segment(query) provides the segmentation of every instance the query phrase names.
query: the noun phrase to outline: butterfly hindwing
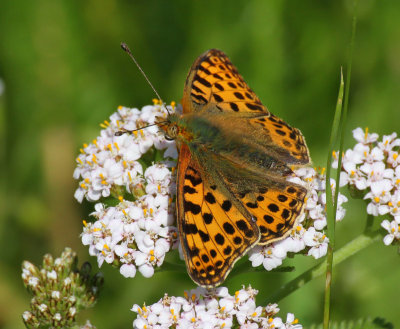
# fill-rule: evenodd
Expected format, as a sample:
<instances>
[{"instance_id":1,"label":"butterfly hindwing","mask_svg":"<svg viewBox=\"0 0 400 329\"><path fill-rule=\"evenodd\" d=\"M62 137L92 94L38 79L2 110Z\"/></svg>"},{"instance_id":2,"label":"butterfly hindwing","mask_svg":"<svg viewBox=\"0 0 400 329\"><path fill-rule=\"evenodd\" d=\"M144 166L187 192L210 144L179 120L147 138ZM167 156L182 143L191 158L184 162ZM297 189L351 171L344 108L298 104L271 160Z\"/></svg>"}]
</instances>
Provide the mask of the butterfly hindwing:
<instances>
[{"instance_id":1,"label":"butterfly hindwing","mask_svg":"<svg viewBox=\"0 0 400 329\"><path fill-rule=\"evenodd\" d=\"M247 210L253 215L260 230L261 236L259 243L263 245L269 243L280 240L288 235L296 223L298 217L302 214L307 193L307 189L299 185L285 181L275 181L274 184L266 184L257 188L256 191L250 191L247 193L241 193L240 197Z\"/></svg>"},{"instance_id":2,"label":"butterfly hindwing","mask_svg":"<svg viewBox=\"0 0 400 329\"><path fill-rule=\"evenodd\" d=\"M224 193L215 185L210 185L209 180L203 174L199 164L193 159L187 146L182 144L180 151L178 172L177 201L178 228L180 233L181 244L189 274L196 283L205 287L212 287L222 283L234 264L246 251L257 243L260 237L258 228L254 221L246 217Z\"/></svg>"},{"instance_id":3,"label":"butterfly hindwing","mask_svg":"<svg viewBox=\"0 0 400 329\"><path fill-rule=\"evenodd\" d=\"M201 111L207 105L214 104L219 111L238 112L269 113L265 106L261 102L254 92L250 88L243 79L229 59L223 52L215 49L211 49L203 54L196 60L191 69L186 80L182 102L183 107L185 112Z\"/></svg>"},{"instance_id":4,"label":"butterfly hindwing","mask_svg":"<svg viewBox=\"0 0 400 329\"><path fill-rule=\"evenodd\" d=\"M205 167L214 169L214 174L221 179L223 185L233 196L234 202L238 202L245 208L244 212L248 212L256 223L261 233L261 238L258 244L265 244L280 240L288 235L303 211L305 202L308 192L306 188L295 183L288 181L279 174L267 171L253 172L249 165L247 169L243 169L242 166L230 161L226 161L219 156L212 155L207 158L201 155L201 162Z\"/></svg>"}]
</instances>

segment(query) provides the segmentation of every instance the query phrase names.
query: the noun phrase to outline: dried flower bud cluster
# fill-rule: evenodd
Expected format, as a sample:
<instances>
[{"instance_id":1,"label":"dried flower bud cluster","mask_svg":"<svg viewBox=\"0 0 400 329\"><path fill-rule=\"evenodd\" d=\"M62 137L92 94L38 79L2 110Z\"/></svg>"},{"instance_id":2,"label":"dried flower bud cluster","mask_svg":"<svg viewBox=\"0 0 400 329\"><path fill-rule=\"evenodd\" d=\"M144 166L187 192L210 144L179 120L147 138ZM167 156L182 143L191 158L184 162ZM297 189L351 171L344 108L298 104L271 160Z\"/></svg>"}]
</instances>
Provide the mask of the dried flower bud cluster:
<instances>
[{"instance_id":1,"label":"dried flower bud cluster","mask_svg":"<svg viewBox=\"0 0 400 329\"><path fill-rule=\"evenodd\" d=\"M184 297L171 297L166 294L162 299L152 305L146 306L133 305L131 310L137 314L137 318L133 323L133 327L141 329L148 328L178 328L176 329L199 328L209 329L216 328L245 328L286 329L299 329L303 328L293 314L289 313L285 321L275 315L279 312L278 304L270 304L265 307L257 306L255 298L258 293L258 291L249 287L236 291L234 295L230 295L226 287L221 287L213 290L209 290L202 288L198 288L184 293Z\"/></svg>"},{"instance_id":2,"label":"dried flower bud cluster","mask_svg":"<svg viewBox=\"0 0 400 329\"><path fill-rule=\"evenodd\" d=\"M77 261L76 255L71 249L66 248L59 258L54 259L48 254L44 256L42 268L37 267L28 261L24 261L22 265L22 278L25 286L32 296L31 301L31 307L29 311L25 311L22 316L26 327L31 328L41 328L47 326L61 328L67 328L76 325L76 317L78 312L83 309L93 306L103 281L102 276L98 274L90 277L90 265L86 262L79 271L76 269ZM88 323L86 328L95 328Z\"/></svg>"}]
</instances>

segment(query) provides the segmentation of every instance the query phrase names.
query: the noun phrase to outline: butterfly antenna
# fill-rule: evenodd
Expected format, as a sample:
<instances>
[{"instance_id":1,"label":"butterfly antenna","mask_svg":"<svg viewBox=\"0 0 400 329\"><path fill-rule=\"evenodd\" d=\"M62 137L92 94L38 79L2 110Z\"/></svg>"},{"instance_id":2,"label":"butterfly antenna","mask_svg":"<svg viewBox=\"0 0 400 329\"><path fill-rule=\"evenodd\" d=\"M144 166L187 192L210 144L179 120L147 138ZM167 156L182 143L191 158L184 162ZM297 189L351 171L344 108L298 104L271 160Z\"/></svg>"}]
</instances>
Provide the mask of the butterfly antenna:
<instances>
[{"instance_id":1,"label":"butterfly antenna","mask_svg":"<svg viewBox=\"0 0 400 329\"><path fill-rule=\"evenodd\" d=\"M161 124L168 122L166 121L161 121L163 122L154 123L156 124L151 124L147 126L141 128L133 129L135 130L130 130L122 129L120 130L115 133L115 136L121 136L126 133L130 133L130 134L136 131L142 130L142 129L157 125L158 127Z\"/></svg>"},{"instance_id":2,"label":"butterfly antenna","mask_svg":"<svg viewBox=\"0 0 400 329\"><path fill-rule=\"evenodd\" d=\"M163 107L165 108L169 115L170 113L162 99L159 95L158 93L143 70L133 55L130 49L126 43L122 42L121 44L121 48L127 53L134 62L138 68L141 73L144 77L158 98L161 102Z\"/></svg>"}]
</instances>

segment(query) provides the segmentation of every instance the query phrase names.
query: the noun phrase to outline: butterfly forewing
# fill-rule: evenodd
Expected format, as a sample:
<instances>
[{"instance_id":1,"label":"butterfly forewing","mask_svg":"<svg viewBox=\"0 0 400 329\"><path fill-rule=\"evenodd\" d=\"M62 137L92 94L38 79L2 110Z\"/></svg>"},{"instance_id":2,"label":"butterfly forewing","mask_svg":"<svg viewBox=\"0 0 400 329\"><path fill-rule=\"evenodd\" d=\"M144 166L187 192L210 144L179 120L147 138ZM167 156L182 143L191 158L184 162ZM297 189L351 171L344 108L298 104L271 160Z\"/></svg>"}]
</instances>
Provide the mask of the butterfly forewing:
<instances>
[{"instance_id":1,"label":"butterfly forewing","mask_svg":"<svg viewBox=\"0 0 400 329\"><path fill-rule=\"evenodd\" d=\"M209 179L204 175L198 162L191 156L187 145L182 145L180 152L180 159L178 170L178 197L178 226L183 251L189 274L196 283L205 287L212 287L220 284L231 270L234 263L250 248L259 241L259 229L253 220L242 213L220 189L217 185L210 185Z\"/></svg>"},{"instance_id":2,"label":"butterfly forewing","mask_svg":"<svg viewBox=\"0 0 400 329\"><path fill-rule=\"evenodd\" d=\"M196 60L191 69L187 78L182 101L184 112L199 111L203 110L205 106L215 104L218 111L249 112L259 112L268 113L267 109L263 105L256 95L245 82L227 56L222 52L215 49L211 49L202 55Z\"/></svg>"}]
</instances>

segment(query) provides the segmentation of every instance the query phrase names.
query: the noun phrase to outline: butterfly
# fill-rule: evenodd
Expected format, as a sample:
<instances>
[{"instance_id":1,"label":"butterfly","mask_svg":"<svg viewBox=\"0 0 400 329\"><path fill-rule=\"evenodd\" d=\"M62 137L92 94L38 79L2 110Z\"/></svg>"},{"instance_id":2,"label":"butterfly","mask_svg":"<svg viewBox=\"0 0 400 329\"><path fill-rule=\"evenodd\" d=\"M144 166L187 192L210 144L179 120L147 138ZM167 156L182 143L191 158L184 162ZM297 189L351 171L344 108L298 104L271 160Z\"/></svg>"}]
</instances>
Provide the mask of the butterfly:
<instances>
[{"instance_id":1,"label":"butterfly","mask_svg":"<svg viewBox=\"0 0 400 329\"><path fill-rule=\"evenodd\" d=\"M292 169L309 164L310 158L304 137L300 132L269 112L246 83L226 55L220 50L212 49L199 56L192 66L186 79L182 101L183 114L173 113L158 123L166 138L175 140L179 151L177 171L177 222L181 246L189 275L196 284L208 288L220 285L225 279L237 260L255 245L265 245L284 238L291 232L303 210L308 190L304 187L288 181L287 177L293 174Z\"/></svg>"}]
</instances>

